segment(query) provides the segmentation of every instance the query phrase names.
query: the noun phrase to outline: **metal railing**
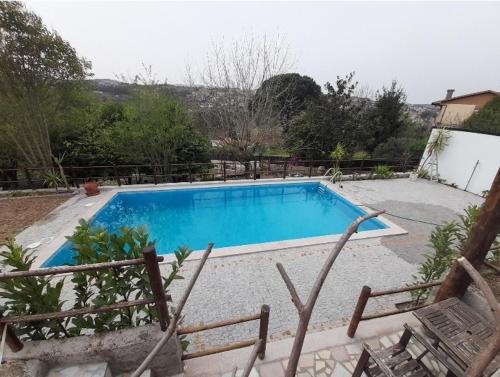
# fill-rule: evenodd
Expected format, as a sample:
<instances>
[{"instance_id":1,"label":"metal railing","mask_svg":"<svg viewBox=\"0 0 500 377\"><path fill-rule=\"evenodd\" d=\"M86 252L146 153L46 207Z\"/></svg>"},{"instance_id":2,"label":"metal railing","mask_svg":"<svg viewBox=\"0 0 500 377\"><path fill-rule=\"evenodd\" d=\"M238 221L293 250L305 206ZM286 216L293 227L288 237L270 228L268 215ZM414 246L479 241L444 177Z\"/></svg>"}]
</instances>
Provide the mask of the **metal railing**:
<instances>
[{"instance_id":1,"label":"metal railing","mask_svg":"<svg viewBox=\"0 0 500 377\"><path fill-rule=\"evenodd\" d=\"M257 157L253 160L244 162L221 160L214 160L210 162L160 165L149 164L135 165L64 166L63 171L69 185L77 188L86 181L96 181L103 185L158 184L162 183L204 181L270 178L305 177L320 176L337 163L344 174L363 173L370 173L376 165L386 165L395 172L402 172L414 169L418 166L419 161L415 159L355 159L337 161L329 160L302 160L293 158L279 159L268 157ZM50 171L59 172L55 167L36 167L17 169L0 169L0 188L4 190L37 189L47 187L45 174ZM65 187L61 181L58 187Z\"/></svg>"},{"instance_id":2,"label":"metal railing","mask_svg":"<svg viewBox=\"0 0 500 377\"><path fill-rule=\"evenodd\" d=\"M13 352L19 352L23 347L22 341L18 338L10 324L34 322L46 320L56 320L89 314L101 313L140 305L146 305L153 304L157 310L160 327L162 331L166 330L170 320L168 312L167 301L171 300L170 296L166 294L163 288L162 279L159 267L159 262L163 262L164 257L157 255L153 246L148 246L143 249L144 258L116 261L102 263L37 269L25 271L5 272L0 272L0 280L31 277L34 277L91 271L141 265L145 266L149 279L152 294L151 298L128 301L126 300L111 304L97 307L93 306L76 309L50 313L2 317L0 314L0 332L4 332L4 326L7 326L6 334L6 343Z\"/></svg>"}]
</instances>

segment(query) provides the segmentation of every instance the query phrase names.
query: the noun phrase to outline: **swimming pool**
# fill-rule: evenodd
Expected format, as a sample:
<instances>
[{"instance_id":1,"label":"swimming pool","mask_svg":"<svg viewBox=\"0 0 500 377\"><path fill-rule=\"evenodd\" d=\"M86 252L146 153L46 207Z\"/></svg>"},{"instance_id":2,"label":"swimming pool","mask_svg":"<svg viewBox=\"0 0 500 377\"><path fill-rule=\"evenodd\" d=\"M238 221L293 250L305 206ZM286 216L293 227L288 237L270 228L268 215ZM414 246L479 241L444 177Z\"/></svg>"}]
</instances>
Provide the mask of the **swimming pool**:
<instances>
[{"instance_id":1,"label":"swimming pool","mask_svg":"<svg viewBox=\"0 0 500 377\"><path fill-rule=\"evenodd\" d=\"M114 232L123 225L131 226L146 225L151 239L157 240L156 247L159 254L171 254L179 245L186 245L195 250L203 250L208 242L212 242L219 248L318 237L343 233L348 225L358 216L365 214L363 210L331 190L322 182L301 182L294 183L224 186L143 191L118 192L98 211L91 221L91 225L100 226ZM42 266L47 267L71 263L73 252L70 242L65 242ZM359 232L384 229L389 227L377 219L370 219L360 226Z\"/></svg>"}]
</instances>

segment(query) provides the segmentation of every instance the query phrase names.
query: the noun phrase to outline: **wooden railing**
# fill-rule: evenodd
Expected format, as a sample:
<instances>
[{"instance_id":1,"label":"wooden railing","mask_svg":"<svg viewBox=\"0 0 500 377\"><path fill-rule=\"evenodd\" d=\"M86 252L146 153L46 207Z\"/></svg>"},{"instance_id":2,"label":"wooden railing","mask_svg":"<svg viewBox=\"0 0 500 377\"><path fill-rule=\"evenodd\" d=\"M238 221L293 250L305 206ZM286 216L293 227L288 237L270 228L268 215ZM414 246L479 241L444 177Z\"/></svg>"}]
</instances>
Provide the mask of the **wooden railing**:
<instances>
[{"instance_id":1,"label":"wooden railing","mask_svg":"<svg viewBox=\"0 0 500 377\"><path fill-rule=\"evenodd\" d=\"M415 310L429 305L429 303L424 303L399 309L373 313L367 315L363 315L366 306L369 298L402 293L421 289L425 289L440 285L443 281L435 281L435 282L410 286L382 291L372 291L369 286L363 286L361 291L347 331L347 335L352 338L355 334L360 322L363 321L383 317Z\"/></svg>"},{"instance_id":2,"label":"wooden railing","mask_svg":"<svg viewBox=\"0 0 500 377\"><path fill-rule=\"evenodd\" d=\"M52 320L78 316L112 311L118 309L141 305L154 304L157 311L160 327L162 331L166 330L170 320L168 312L167 301L171 300L170 296L165 294L159 267L159 263L165 259L161 256L157 256L154 246L148 246L143 249L144 258L109 262L104 263L36 269L25 271L4 272L0 273L0 280L63 274L107 269L139 265L145 265L146 270L148 275L152 293L152 297L138 300L128 301L122 301L112 304L98 307L94 306L52 313L46 313L29 315L2 317L0 314L0 334L7 325L6 336L6 343L13 352L17 352L23 348L23 344L9 325L12 324L33 322L45 320Z\"/></svg>"},{"instance_id":3,"label":"wooden railing","mask_svg":"<svg viewBox=\"0 0 500 377\"><path fill-rule=\"evenodd\" d=\"M262 360L265 356L269 321L270 309L268 305L262 305L260 313L252 315L239 317L232 319L204 325L185 327L177 330L177 335L185 335L243 323L256 320L259 320L259 333L257 338L233 343L227 345L196 352L185 354L182 356L182 360L186 360L209 355L246 347L254 345L256 349L256 355Z\"/></svg>"}]
</instances>

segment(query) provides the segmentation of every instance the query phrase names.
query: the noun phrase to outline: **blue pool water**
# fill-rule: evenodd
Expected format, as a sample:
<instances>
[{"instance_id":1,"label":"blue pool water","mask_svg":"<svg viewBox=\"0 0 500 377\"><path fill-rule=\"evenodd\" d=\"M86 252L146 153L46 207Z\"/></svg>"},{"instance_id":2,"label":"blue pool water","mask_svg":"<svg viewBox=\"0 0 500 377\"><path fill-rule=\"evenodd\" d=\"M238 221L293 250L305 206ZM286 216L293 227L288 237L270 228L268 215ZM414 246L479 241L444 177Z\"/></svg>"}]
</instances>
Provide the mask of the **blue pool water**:
<instances>
[{"instance_id":1,"label":"blue pool water","mask_svg":"<svg viewBox=\"0 0 500 377\"><path fill-rule=\"evenodd\" d=\"M195 250L204 249L208 242L213 242L216 248L328 235L343 233L348 225L357 217L365 213L359 208L318 182L303 183L203 188L196 188L140 192L122 192L115 195L94 217L90 224L103 227L113 232L125 225L131 226L146 225L151 238L157 241L157 251L161 254L170 254L180 245L186 245ZM44 263L45 267L71 263L73 252L70 242L66 242L55 254ZM360 231L387 228L384 224L376 219L371 219L361 224Z\"/></svg>"}]
</instances>

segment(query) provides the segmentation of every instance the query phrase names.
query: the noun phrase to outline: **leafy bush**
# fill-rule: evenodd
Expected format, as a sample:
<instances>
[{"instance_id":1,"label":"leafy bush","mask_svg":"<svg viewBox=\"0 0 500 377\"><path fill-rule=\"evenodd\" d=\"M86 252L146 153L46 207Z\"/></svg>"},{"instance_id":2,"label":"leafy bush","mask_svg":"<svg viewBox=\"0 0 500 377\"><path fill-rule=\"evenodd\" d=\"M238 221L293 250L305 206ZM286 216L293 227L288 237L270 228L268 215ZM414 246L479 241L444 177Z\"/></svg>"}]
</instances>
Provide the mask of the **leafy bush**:
<instances>
[{"instance_id":1,"label":"leafy bush","mask_svg":"<svg viewBox=\"0 0 500 377\"><path fill-rule=\"evenodd\" d=\"M500 135L500 97L496 97L487 103L484 107L474 114L464 122L462 126L463 128L478 132L486 132L491 133L496 135Z\"/></svg>"},{"instance_id":2,"label":"leafy bush","mask_svg":"<svg viewBox=\"0 0 500 377\"><path fill-rule=\"evenodd\" d=\"M369 153L365 151L355 151L352 157L355 160L364 160L368 158L369 158Z\"/></svg>"},{"instance_id":3,"label":"leafy bush","mask_svg":"<svg viewBox=\"0 0 500 377\"><path fill-rule=\"evenodd\" d=\"M73 292L75 299L72 308L77 309L90 306L102 306L124 301L138 300L152 297L148 276L144 265L138 265L86 272L74 273L71 278ZM156 308L150 305L143 305L106 312L67 318L63 321L43 321L16 326L16 331L22 339L34 340L74 336L96 332L109 331L153 323L157 318ZM151 243L145 227L132 228L128 227L120 228L117 233L111 233L99 227L91 227L82 219L80 223L73 236L69 237L77 253L74 259L76 264L84 264L99 263L129 259L142 258L142 249ZM12 279L0 282L0 297L5 298L4 315L15 315L38 314L61 311L65 302L61 298L61 293L64 283L64 278L31 277L31 278ZM2 253L2 268L13 271L29 270L35 258L31 253L10 241L7 251ZM176 261L171 263L171 272L162 280L165 291L175 279L182 279L178 272L191 251L186 247L179 247L175 253Z\"/></svg>"},{"instance_id":4,"label":"leafy bush","mask_svg":"<svg viewBox=\"0 0 500 377\"><path fill-rule=\"evenodd\" d=\"M375 166L372 172L372 175L378 178L387 179L393 177L394 174L390 167L386 165L379 165Z\"/></svg>"},{"instance_id":5,"label":"leafy bush","mask_svg":"<svg viewBox=\"0 0 500 377\"><path fill-rule=\"evenodd\" d=\"M414 275L415 280L415 284L423 284L438 280L446 273L463 251L473 225L479 217L482 207L475 205L471 205L464 210L464 214L459 215L459 221L450 222L446 222L441 225L437 226L431 234L430 242L433 252L425 255L426 259L420 266L417 275ZM417 290L412 292L412 298L418 303L427 299L430 293L431 288ZM495 260L500 260L500 252L496 250L491 252L490 259ZM495 240L492 246L494 248L498 246L499 242Z\"/></svg>"},{"instance_id":6,"label":"leafy bush","mask_svg":"<svg viewBox=\"0 0 500 377\"><path fill-rule=\"evenodd\" d=\"M58 312L62 310L63 302L61 298L61 293L63 286L63 279L57 281L51 277L25 277L16 279L0 280L0 297L5 300L0 308L4 315L17 316L54 312ZM21 339L40 340L55 338L59 338L67 335L66 326L59 320L46 320L28 323L21 323L16 325L16 332ZM8 241L6 245L7 250L0 252L1 259L0 264L2 270L19 271L26 271L30 269L36 257L30 252L17 245L12 241Z\"/></svg>"}]
</instances>

